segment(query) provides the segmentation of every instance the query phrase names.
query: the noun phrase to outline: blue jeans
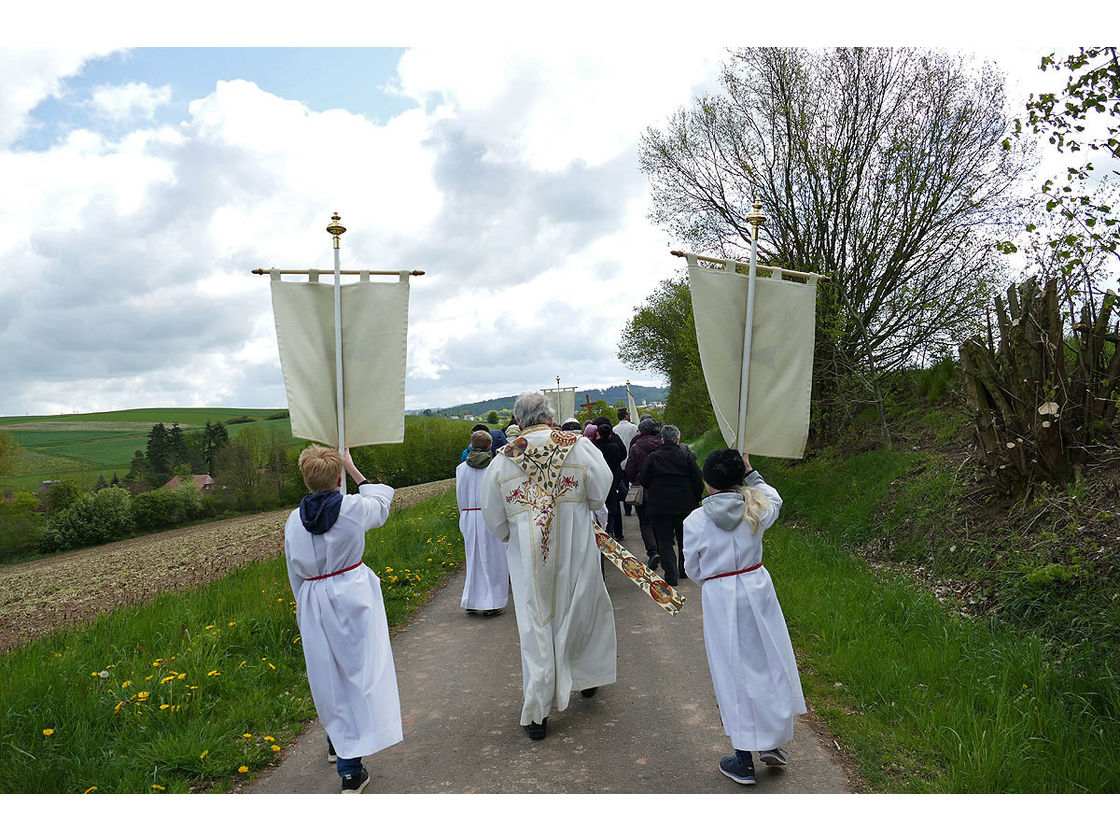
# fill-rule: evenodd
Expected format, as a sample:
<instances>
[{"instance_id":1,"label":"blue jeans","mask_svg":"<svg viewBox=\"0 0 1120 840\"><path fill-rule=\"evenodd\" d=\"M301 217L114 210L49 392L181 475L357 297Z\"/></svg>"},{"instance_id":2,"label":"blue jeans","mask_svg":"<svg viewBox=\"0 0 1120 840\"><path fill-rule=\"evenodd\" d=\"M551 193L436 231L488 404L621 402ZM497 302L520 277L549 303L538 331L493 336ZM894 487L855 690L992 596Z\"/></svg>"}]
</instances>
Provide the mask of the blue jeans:
<instances>
[{"instance_id":1,"label":"blue jeans","mask_svg":"<svg viewBox=\"0 0 1120 840\"><path fill-rule=\"evenodd\" d=\"M362 764L362 757L350 758L345 758L338 754L336 761L336 768L340 777L352 776L361 774ZM328 744L331 743L328 736Z\"/></svg>"}]
</instances>

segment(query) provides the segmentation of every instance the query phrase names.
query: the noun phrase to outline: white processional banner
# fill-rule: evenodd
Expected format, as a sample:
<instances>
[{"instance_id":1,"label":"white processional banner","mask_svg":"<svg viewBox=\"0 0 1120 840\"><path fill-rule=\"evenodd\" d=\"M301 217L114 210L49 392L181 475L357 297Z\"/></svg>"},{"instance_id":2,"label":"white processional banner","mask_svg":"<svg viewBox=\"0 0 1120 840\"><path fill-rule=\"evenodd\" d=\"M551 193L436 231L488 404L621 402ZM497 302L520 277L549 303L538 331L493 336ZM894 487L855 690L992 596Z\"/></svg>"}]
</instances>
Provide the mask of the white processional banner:
<instances>
[{"instance_id":1,"label":"white processional banner","mask_svg":"<svg viewBox=\"0 0 1120 840\"><path fill-rule=\"evenodd\" d=\"M370 282L364 271L358 283L345 284L340 288L341 310L345 447L403 442L409 279L409 272L403 271L396 282ZM317 273L311 273L309 282L285 282L273 271L271 285L278 344L294 437L338 447L333 275L329 283L319 283Z\"/></svg>"},{"instance_id":2,"label":"white processional banner","mask_svg":"<svg viewBox=\"0 0 1120 840\"><path fill-rule=\"evenodd\" d=\"M575 416L575 388L542 389L542 393L546 396L554 412L554 418L558 424L567 419Z\"/></svg>"},{"instance_id":3,"label":"white processional banner","mask_svg":"<svg viewBox=\"0 0 1120 840\"><path fill-rule=\"evenodd\" d=\"M772 273L773 277L756 277L750 350L745 439L747 451L752 455L797 458L803 457L808 436L815 328L816 277L805 283L781 278L779 269L759 268ZM744 328L747 308L748 276L735 271L735 262L727 262L728 269L704 268L689 254L689 276L698 343L705 380L721 432L728 447L735 447L739 419L740 389L744 360Z\"/></svg>"}]
</instances>

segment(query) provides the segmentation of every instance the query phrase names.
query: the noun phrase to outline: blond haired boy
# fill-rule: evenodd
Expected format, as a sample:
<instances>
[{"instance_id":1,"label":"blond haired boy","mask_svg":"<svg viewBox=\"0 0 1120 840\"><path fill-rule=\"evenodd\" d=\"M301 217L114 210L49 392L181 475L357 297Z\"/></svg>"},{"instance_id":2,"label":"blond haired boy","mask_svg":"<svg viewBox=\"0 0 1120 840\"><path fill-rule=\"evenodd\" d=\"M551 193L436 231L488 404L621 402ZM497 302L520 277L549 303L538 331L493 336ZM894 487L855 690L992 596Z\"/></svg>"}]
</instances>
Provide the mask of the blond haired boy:
<instances>
[{"instance_id":1,"label":"blond haired boy","mask_svg":"<svg viewBox=\"0 0 1120 840\"><path fill-rule=\"evenodd\" d=\"M328 761L336 761L343 793L360 793L370 780L361 759L402 740L400 701L379 578L362 562L366 532L386 523L394 493L393 487L368 481L356 467L349 453L313 444L300 453L299 466L309 493L289 516L285 528L285 553L309 682L317 713L328 735ZM344 468L358 485L357 495L341 495Z\"/></svg>"}]
</instances>

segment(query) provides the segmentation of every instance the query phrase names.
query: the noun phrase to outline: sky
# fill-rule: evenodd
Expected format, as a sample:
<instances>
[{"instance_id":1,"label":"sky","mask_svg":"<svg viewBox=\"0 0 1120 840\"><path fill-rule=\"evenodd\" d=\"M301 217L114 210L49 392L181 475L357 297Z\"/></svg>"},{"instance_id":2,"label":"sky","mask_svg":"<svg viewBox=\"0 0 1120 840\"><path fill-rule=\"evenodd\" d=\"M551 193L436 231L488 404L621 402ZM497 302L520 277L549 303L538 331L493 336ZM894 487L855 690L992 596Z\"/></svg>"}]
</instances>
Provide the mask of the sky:
<instances>
[{"instance_id":1,"label":"sky","mask_svg":"<svg viewBox=\"0 0 1120 840\"><path fill-rule=\"evenodd\" d=\"M192 18L152 17L151 4L60 5L50 26L32 11L8 12L0 33L0 415L88 412L147 406L285 407L286 403L267 279L251 274L254 268L331 268L334 258L326 226L333 211L342 216L342 268L425 271L410 284L406 409L434 408L556 385L592 388L623 383L664 385L658 373L627 368L617 357L618 332L657 285L683 268L668 251L683 246L649 221L648 184L637 163L640 134L701 94L714 91L727 48L763 43L824 46L865 42L859 22L822 4L820 17L749 16L704 1L689 6L568 4L552 19L533 17L514 4L493 4L489 18L452 4L424 4L422 12L355 13L345 2L311 15L293 4L203 4L191 4ZM1011 101L1025 102L1027 90L1056 89L1056 75L1037 71L1038 57L1076 39L1040 46L1037 27L1007 25L1002 45L979 29L963 32L948 19L931 26L871 32L867 42L961 49L1006 71Z\"/></svg>"}]
</instances>

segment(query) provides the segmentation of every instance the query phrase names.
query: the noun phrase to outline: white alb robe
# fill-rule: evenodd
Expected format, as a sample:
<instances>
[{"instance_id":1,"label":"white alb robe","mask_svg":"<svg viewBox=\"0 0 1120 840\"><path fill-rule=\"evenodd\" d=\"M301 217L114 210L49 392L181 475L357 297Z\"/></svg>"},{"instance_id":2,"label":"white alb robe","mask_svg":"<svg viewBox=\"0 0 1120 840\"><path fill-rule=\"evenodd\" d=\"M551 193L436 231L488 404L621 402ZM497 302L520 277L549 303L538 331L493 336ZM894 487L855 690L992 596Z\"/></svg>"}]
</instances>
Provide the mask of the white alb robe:
<instances>
[{"instance_id":1,"label":"white alb robe","mask_svg":"<svg viewBox=\"0 0 1120 840\"><path fill-rule=\"evenodd\" d=\"M298 508L289 516L285 529L285 553L309 682L317 713L338 755L345 758L365 757L403 740L398 688L379 578L363 563L352 570L317 580L308 580L361 563L365 547L365 532L385 524L395 490L379 483L359 486L357 495L345 495L337 522L323 535L313 535L303 527Z\"/></svg>"},{"instance_id":2,"label":"white alb robe","mask_svg":"<svg viewBox=\"0 0 1120 840\"><path fill-rule=\"evenodd\" d=\"M520 639L524 700L521 724L542 723L552 709L566 710L572 691L615 683L617 643L613 608L605 586L592 524L593 512L603 507L613 477L599 450L588 439L579 437L569 454L560 475L561 490L551 497L537 492L525 472L500 452L484 473L481 508L488 528L508 543L507 558ZM533 447L546 442L552 433L548 427L538 425L521 433Z\"/></svg>"},{"instance_id":3,"label":"white alb robe","mask_svg":"<svg viewBox=\"0 0 1120 840\"><path fill-rule=\"evenodd\" d=\"M464 461L456 469L456 496L460 512L459 527L463 536L466 560L465 580L461 604L463 609L486 610L505 608L509 597L509 574L505 545L485 524L480 505L482 481L487 468L474 468Z\"/></svg>"},{"instance_id":4,"label":"white alb robe","mask_svg":"<svg viewBox=\"0 0 1120 840\"><path fill-rule=\"evenodd\" d=\"M715 576L750 568L762 562L763 531L776 521L782 501L778 493L753 471L745 482L768 497L772 504L761 516L758 534L752 533L750 525L742 520L731 530L725 530L714 522L708 508L720 502L721 493L706 498L703 505L684 520L683 543L686 575L701 586L703 629L706 651L719 711L725 731L735 749L756 751L771 749L792 740L794 716L807 712L788 630L769 574L764 566L744 573L711 579Z\"/></svg>"}]
</instances>

